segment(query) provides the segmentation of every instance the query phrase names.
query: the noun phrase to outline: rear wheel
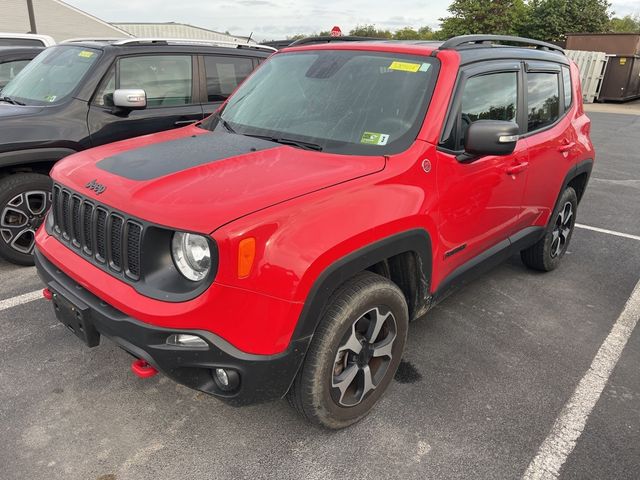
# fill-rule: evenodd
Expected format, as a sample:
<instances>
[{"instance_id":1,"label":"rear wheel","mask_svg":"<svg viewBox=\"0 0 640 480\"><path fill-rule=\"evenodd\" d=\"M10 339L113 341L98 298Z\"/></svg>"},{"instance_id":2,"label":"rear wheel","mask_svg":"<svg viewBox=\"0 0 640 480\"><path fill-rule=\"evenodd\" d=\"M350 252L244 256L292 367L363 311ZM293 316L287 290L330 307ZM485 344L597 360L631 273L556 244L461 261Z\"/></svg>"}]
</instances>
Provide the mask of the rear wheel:
<instances>
[{"instance_id":1,"label":"rear wheel","mask_svg":"<svg viewBox=\"0 0 640 480\"><path fill-rule=\"evenodd\" d=\"M6 177L0 180L0 256L13 263L21 265L33 265L33 250L35 243L35 232L42 223L51 203L51 181L48 176L34 173L17 173Z\"/></svg>"},{"instance_id":2,"label":"rear wheel","mask_svg":"<svg viewBox=\"0 0 640 480\"><path fill-rule=\"evenodd\" d=\"M567 250L573 231L575 224L577 205L577 196L574 188L568 187L563 192L553 213L546 231L544 237L531 247L521 252L521 257L524 264L530 268L542 271L551 271L557 267Z\"/></svg>"},{"instance_id":3,"label":"rear wheel","mask_svg":"<svg viewBox=\"0 0 640 480\"><path fill-rule=\"evenodd\" d=\"M363 272L347 282L333 295L311 343L304 362L288 394L289 401L304 417L313 423L334 429L344 428L360 420L370 411L389 385L400 363L406 339L408 320L408 310L404 295L394 283L383 277L369 272Z\"/></svg>"}]
</instances>

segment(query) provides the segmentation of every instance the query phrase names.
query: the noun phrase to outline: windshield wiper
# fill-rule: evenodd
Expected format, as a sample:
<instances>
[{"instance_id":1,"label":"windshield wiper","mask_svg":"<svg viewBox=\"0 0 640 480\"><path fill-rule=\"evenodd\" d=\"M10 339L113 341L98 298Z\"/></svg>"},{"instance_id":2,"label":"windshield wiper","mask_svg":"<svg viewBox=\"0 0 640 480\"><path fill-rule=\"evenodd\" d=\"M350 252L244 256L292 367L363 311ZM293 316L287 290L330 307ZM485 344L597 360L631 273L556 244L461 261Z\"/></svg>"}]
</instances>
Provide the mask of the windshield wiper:
<instances>
[{"instance_id":1,"label":"windshield wiper","mask_svg":"<svg viewBox=\"0 0 640 480\"><path fill-rule=\"evenodd\" d=\"M309 142L298 140L280 137L274 137L266 135L243 134L243 135L262 139L281 144L293 146L308 150L321 151L324 149L321 145Z\"/></svg>"},{"instance_id":2,"label":"windshield wiper","mask_svg":"<svg viewBox=\"0 0 640 480\"><path fill-rule=\"evenodd\" d=\"M224 119L223 119L221 115L218 115L218 118L220 122L223 126L228 132L233 134L237 133L233 127Z\"/></svg>"},{"instance_id":3,"label":"windshield wiper","mask_svg":"<svg viewBox=\"0 0 640 480\"><path fill-rule=\"evenodd\" d=\"M25 106L26 104L22 102L9 98L11 97L6 96L2 96L1 98L0 96L0 101L1 101L15 105Z\"/></svg>"}]
</instances>

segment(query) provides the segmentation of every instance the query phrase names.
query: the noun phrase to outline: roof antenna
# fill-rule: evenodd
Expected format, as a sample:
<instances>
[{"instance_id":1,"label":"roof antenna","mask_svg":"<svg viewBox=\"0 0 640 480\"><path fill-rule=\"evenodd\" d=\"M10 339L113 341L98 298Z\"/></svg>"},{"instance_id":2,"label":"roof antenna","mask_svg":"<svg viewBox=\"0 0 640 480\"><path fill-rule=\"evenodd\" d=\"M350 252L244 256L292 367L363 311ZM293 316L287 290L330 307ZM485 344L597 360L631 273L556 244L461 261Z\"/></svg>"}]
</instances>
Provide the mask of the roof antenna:
<instances>
[{"instance_id":1,"label":"roof antenna","mask_svg":"<svg viewBox=\"0 0 640 480\"><path fill-rule=\"evenodd\" d=\"M252 31L247 39L247 44L249 44L250 43L253 32Z\"/></svg>"}]
</instances>

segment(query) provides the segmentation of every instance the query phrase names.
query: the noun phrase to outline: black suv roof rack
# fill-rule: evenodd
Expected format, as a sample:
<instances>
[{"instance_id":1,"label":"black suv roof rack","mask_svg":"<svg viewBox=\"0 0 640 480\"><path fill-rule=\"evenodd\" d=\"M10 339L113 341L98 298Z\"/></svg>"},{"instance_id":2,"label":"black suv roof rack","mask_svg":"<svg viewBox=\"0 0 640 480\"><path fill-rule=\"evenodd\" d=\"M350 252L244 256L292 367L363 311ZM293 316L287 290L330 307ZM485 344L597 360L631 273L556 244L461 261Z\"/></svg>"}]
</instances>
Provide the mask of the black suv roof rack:
<instances>
[{"instance_id":1,"label":"black suv roof rack","mask_svg":"<svg viewBox=\"0 0 640 480\"><path fill-rule=\"evenodd\" d=\"M235 48L257 50L272 52L278 51L275 48L263 45L224 41L201 39L158 38L129 38L125 39L121 39L110 43L115 46L142 45L197 45L230 48Z\"/></svg>"},{"instance_id":2,"label":"black suv roof rack","mask_svg":"<svg viewBox=\"0 0 640 480\"><path fill-rule=\"evenodd\" d=\"M444 42L439 48L441 50L451 49L455 50L465 47L471 47L481 45L490 45L494 43L510 43L558 52L564 54L564 50L560 46L545 42L521 37L501 35L462 35L450 39Z\"/></svg>"},{"instance_id":3,"label":"black suv roof rack","mask_svg":"<svg viewBox=\"0 0 640 480\"><path fill-rule=\"evenodd\" d=\"M291 47L303 45L317 44L335 42L343 42L366 41L372 41L389 40L382 38L365 37L359 36L339 36L335 37L331 36L313 36L299 39L295 41L288 45L288 47Z\"/></svg>"}]
</instances>

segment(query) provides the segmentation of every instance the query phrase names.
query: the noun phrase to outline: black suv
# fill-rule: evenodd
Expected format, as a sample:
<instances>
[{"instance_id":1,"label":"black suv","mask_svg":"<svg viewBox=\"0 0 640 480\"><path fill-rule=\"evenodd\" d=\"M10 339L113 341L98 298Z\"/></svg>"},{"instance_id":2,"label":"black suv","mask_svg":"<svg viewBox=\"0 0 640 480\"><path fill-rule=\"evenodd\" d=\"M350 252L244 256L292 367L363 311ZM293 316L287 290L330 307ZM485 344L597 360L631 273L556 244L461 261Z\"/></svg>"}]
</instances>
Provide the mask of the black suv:
<instances>
[{"instance_id":1,"label":"black suv","mask_svg":"<svg viewBox=\"0 0 640 480\"><path fill-rule=\"evenodd\" d=\"M35 58L31 64L6 85L0 94L0 256L15 263L31 266L35 232L50 204L51 184L47 174L56 161L78 151L99 145L187 125L199 121L212 113L253 70L276 49L265 46L219 42L145 39L128 39L117 41L73 41L48 48Z\"/></svg>"}]
</instances>

